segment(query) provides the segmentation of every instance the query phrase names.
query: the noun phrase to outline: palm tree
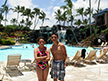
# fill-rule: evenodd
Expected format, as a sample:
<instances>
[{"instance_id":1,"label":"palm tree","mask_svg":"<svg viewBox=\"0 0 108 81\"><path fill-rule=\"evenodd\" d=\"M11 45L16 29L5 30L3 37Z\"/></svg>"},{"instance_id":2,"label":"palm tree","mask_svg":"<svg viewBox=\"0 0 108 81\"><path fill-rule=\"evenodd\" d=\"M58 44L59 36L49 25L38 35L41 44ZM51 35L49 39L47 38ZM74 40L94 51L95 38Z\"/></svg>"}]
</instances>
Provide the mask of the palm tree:
<instances>
[{"instance_id":1,"label":"palm tree","mask_svg":"<svg viewBox=\"0 0 108 81\"><path fill-rule=\"evenodd\" d=\"M12 18L11 23L13 23L13 25L15 25L17 21L16 18Z\"/></svg>"},{"instance_id":2,"label":"palm tree","mask_svg":"<svg viewBox=\"0 0 108 81\"><path fill-rule=\"evenodd\" d=\"M70 21L72 26L72 24L74 19L74 16L72 14L68 19L67 21L68 25Z\"/></svg>"},{"instance_id":3,"label":"palm tree","mask_svg":"<svg viewBox=\"0 0 108 81\"><path fill-rule=\"evenodd\" d=\"M20 11L22 14L21 13L22 19L23 21L24 18L25 6L21 6Z\"/></svg>"},{"instance_id":4,"label":"palm tree","mask_svg":"<svg viewBox=\"0 0 108 81\"><path fill-rule=\"evenodd\" d=\"M65 0L64 2L68 3L65 5L67 6L61 6L61 9L62 7L65 11L66 8L67 14L69 14L70 18L72 16L72 12L73 4L71 1L72 0ZM73 24L71 24L72 32L75 39L78 44L78 41L73 30ZM73 22L73 20L70 21Z\"/></svg>"},{"instance_id":5,"label":"palm tree","mask_svg":"<svg viewBox=\"0 0 108 81\"><path fill-rule=\"evenodd\" d=\"M46 18L46 16L45 12L42 11L40 14L42 14L38 17L42 20L42 22L41 26L43 26L44 22L44 20L49 20L49 18Z\"/></svg>"},{"instance_id":6,"label":"palm tree","mask_svg":"<svg viewBox=\"0 0 108 81\"><path fill-rule=\"evenodd\" d=\"M100 1L102 0L98 0L98 2L97 13L98 15L100 5ZM94 2L96 3L97 1L97 0Z\"/></svg>"},{"instance_id":7,"label":"palm tree","mask_svg":"<svg viewBox=\"0 0 108 81\"><path fill-rule=\"evenodd\" d=\"M29 27L29 29L32 24L31 20L30 22L29 20L27 24Z\"/></svg>"},{"instance_id":8,"label":"palm tree","mask_svg":"<svg viewBox=\"0 0 108 81\"><path fill-rule=\"evenodd\" d=\"M91 46L92 44L92 35L91 22L91 0L89 0L89 6L90 10L89 15L89 26L90 30L91 42ZM84 1L86 0L82 0Z\"/></svg>"},{"instance_id":9,"label":"palm tree","mask_svg":"<svg viewBox=\"0 0 108 81\"><path fill-rule=\"evenodd\" d=\"M59 21L60 26L61 24L62 13L61 15L62 12L61 12L59 8L56 13L55 11L54 13L56 14L54 15L56 20L57 20L57 24Z\"/></svg>"},{"instance_id":10,"label":"palm tree","mask_svg":"<svg viewBox=\"0 0 108 81\"><path fill-rule=\"evenodd\" d=\"M3 20L3 16L1 12L0 15L0 25L2 20Z\"/></svg>"},{"instance_id":11,"label":"palm tree","mask_svg":"<svg viewBox=\"0 0 108 81\"><path fill-rule=\"evenodd\" d=\"M23 18L22 21L20 21L21 26L23 27L24 26L24 22L25 22Z\"/></svg>"},{"instance_id":12,"label":"palm tree","mask_svg":"<svg viewBox=\"0 0 108 81\"><path fill-rule=\"evenodd\" d=\"M82 21L84 21L84 17L83 19L84 15L84 8L82 7L83 8L76 9L76 10L78 14L75 16L77 16L81 15L82 17Z\"/></svg>"},{"instance_id":13,"label":"palm tree","mask_svg":"<svg viewBox=\"0 0 108 81\"><path fill-rule=\"evenodd\" d=\"M5 23L5 27L6 25L7 19L7 15L10 9L9 9L8 5L4 6L3 7L3 12L5 12L5 21L4 19Z\"/></svg>"},{"instance_id":14,"label":"palm tree","mask_svg":"<svg viewBox=\"0 0 108 81\"><path fill-rule=\"evenodd\" d=\"M73 23L76 25L78 25L78 28L82 23L83 22L79 19L75 21L77 22Z\"/></svg>"},{"instance_id":15,"label":"palm tree","mask_svg":"<svg viewBox=\"0 0 108 81\"><path fill-rule=\"evenodd\" d=\"M65 12L62 14L62 21L64 22L63 25L64 27L65 25L65 23L67 19L66 15L68 14Z\"/></svg>"},{"instance_id":16,"label":"palm tree","mask_svg":"<svg viewBox=\"0 0 108 81\"><path fill-rule=\"evenodd\" d=\"M88 21L88 19L84 19L83 24L86 25L87 25Z\"/></svg>"},{"instance_id":17,"label":"palm tree","mask_svg":"<svg viewBox=\"0 0 108 81\"><path fill-rule=\"evenodd\" d=\"M7 1L8 0L5 0L5 3L1 6L4 7L6 5Z\"/></svg>"},{"instance_id":18,"label":"palm tree","mask_svg":"<svg viewBox=\"0 0 108 81\"><path fill-rule=\"evenodd\" d=\"M91 46L92 44L92 34L91 23L91 0L89 0L89 5L90 9L89 18L89 26L90 30L91 42Z\"/></svg>"},{"instance_id":19,"label":"palm tree","mask_svg":"<svg viewBox=\"0 0 108 81\"><path fill-rule=\"evenodd\" d=\"M32 23L32 20L33 20L34 16L31 11L30 18L31 18L31 22L29 21L29 28L33 23ZM31 24L32 23L32 24ZM30 25L31 24L31 25Z\"/></svg>"},{"instance_id":20,"label":"palm tree","mask_svg":"<svg viewBox=\"0 0 108 81\"><path fill-rule=\"evenodd\" d=\"M28 16L27 17L26 22L27 20L26 25L27 28L28 24L27 24L29 21L30 14L32 14L31 11L31 9L27 8L26 9L24 13L24 15Z\"/></svg>"},{"instance_id":21,"label":"palm tree","mask_svg":"<svg viewBox=\"0 0 108 81\"><path fill-rule=\"evenodd\" d=\"M15 10L14 8L13 11L18 13L17 16L17 21L16 26L18 23L19 16L20 10L20 6L18 4L15 8L14 6Z\"/></svg>"},{"instance_id":22,"label":"palm tree","mask_svg":"<svg viewBox=\"0 0 108 81\"><path fill-rule=\"evenodd\" d=\"M41 9L37 8L32 9L35 11L31 12L35 15L34 25L34 29L35 29L38 23L39 19L38 15L39 17L40 13L40 10ZM38 20L37 18L38 17ZM37 20L37 21L36 22L36 20Z\"/></svg>"}]
</instances>

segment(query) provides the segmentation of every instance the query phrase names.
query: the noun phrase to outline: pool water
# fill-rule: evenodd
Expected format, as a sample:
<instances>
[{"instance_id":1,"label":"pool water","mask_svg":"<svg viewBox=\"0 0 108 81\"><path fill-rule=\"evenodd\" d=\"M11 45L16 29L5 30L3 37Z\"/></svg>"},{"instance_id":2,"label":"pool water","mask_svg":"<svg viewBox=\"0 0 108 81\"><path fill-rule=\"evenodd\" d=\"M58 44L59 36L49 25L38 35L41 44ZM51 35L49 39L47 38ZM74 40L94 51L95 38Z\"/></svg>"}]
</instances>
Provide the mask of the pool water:
<instances>
[{"instance_id":1,"label":"pool water","mask_svg":"<svg viewBox=\"0 0 108 81\"><path fill-rule=\"evenodd\" d=\"M9 46L13 48L11 49L12 48L6 49L4 49L0 50L0 61L4 61L7 60L7 56L10 54L21 54L21 59L29 59L27 58L33 59L34 57L34 48L35 48L39 46L35 44L22 44L24 45L16 46ZM86 49L86 52L89 52L87 48L81 47L74 47L65 45L66 47L67 55L70 56L74 56L77 51L77 50ZM52 44L47 44L44 46L47 46L50 50L50 48ZM32 45L34 45L34 47L33 49ZM27 48L26 49L26 47L27 47ZM50 54L51 54L51 53L50 52Z\"/></svg>"}]
</instances>

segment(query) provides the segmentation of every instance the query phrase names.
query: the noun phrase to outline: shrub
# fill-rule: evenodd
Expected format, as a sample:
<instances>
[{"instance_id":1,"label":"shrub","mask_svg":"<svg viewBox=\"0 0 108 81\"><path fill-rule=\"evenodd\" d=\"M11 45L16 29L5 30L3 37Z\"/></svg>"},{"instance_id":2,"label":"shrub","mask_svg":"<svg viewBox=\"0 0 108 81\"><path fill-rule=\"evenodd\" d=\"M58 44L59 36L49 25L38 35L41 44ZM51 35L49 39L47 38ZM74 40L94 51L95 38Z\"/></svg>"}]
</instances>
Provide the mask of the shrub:
<instances>
[{"instance_id":1,"label":"shrub","mask_svg":"<svg viewBox=\"0 0 108 81\"><path fill-rule=\"evenodd\" d=\"M0 27L3 27L2 23L1 25L0 23Z\"/></svg>"},{"instance_id":2,"label":"shrub","mask_svg":"<svg viewBox=\"0 0 108 81\"><path fill-rule=\"evenodd\" d=\"M1 39L1 44L4 45L11 45L15 44L15 41L5 40L6 39Z\"/></svg>"}]
</instances>

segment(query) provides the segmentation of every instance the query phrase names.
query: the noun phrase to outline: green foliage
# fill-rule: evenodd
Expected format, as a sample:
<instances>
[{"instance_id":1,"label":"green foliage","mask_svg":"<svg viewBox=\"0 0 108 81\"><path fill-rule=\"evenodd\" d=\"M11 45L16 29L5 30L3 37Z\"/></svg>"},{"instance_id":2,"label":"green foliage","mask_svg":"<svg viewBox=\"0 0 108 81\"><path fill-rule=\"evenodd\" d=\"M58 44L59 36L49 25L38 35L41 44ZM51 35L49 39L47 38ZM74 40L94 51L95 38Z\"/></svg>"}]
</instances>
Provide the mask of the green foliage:
<instances>
[{"instance_id":1,"label":"green foliage","mask_svg":"<svg viewBox=\"0 0 108 81\"><path fill-rule=\"evenodd\" d=\"M20 39L19 43L29 43L27 40L27 38L25 38L21 40Z\"/></svg>"},{"instance_id":2,"label":"green foliage","mask_svg":"<svg viewBox=\"0 0 108 81\"><path fill-rule=\"evenodd\" d=\"M15 30L15 26L13 25L7 25L5 28L5 32L13 32Z\"/></svg>"},{"instance_id":3,"label":"green foliage","mask_svg":"<svg viewBox=\"0 0 108 81\"><path fill-rule=\"evenodd\" d=\"M22 31L30 31L30 28L28 27L24 27L23 26Z\"/></svg>"},{"instance_id":4,"label":"green foliage","mask_svg":"<svg viewBox=\"0 0 108 81\"><path fill-rule=\"evenodd\" d=\"M106 28L106 29L101 31L102 35L103 34L108 32L108 28Z\"/></svg>"},{"instance_id":5,"label":"green foliage","mask_svg":"<svg viewBox=\"0 0 108 81\"><path fill-rule=\"evenodd\" d=\"M86 31L86 30L90 28L86 27L83 29L78 30L83 33L84 35Z\"/></svg>"},{"instance_id":6,"label":"green foliage","mask_svg":"<svg viewBox=\"0 0 108 81\"><path fill-rule=\"evenodd\" d=\"M15 44L15 41L5 40L7 39L1 39L0 44L5 45L11 45Z\"/></svg>"},{"instance_id":7,"label":"green foliage","mask_svg":"<svg viewBox=\"0 0 108 81\"><path fill-rule=\"evenodd\" d=\"M2 23L1 25L0 23L0 27L3 27Z\"/></svg>"},{"instance_id":8,"label":"green foliage","mask_svg":"<svg viewBox=\"0 0 108 81\"><path fill-rule=\"evenodd\" d=\"M2 41L0 37L0 44L2 44Z\"/></svg>"},{"instance_id":9,"label":"green foliage","mask_svg":"<svg viewBox=\"0 0 108 81\"><path fill-rule=\"evenodd\" d=\"M99 30L97 26L95 25L93 26L92 27L92 28L94 32L94 35L97 39L97 33Z\"/></svg>"}]
</instances>

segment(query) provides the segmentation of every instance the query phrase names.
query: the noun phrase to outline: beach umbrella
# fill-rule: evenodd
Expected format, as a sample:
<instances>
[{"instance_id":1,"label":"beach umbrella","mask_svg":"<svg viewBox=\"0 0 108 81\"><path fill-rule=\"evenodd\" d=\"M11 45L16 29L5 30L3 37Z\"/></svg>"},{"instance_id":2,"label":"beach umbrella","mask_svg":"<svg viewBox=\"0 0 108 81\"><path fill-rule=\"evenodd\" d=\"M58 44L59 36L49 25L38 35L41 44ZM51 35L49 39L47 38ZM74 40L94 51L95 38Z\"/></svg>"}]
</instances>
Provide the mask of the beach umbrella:
<instances>
[{"instance_id":1,"label":"beach umbrella","mask_svg":"<svg viewBox=\"0 0 108 81\"><path fill-rule=\"evenodd\" d=\"M92 47L88 47L89 52L90 51L94 49Z\"/></svg>"}]
</instances>

